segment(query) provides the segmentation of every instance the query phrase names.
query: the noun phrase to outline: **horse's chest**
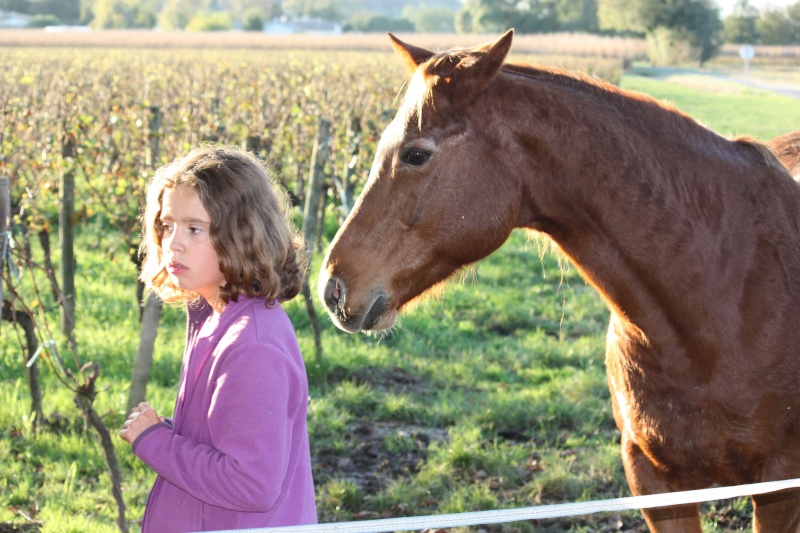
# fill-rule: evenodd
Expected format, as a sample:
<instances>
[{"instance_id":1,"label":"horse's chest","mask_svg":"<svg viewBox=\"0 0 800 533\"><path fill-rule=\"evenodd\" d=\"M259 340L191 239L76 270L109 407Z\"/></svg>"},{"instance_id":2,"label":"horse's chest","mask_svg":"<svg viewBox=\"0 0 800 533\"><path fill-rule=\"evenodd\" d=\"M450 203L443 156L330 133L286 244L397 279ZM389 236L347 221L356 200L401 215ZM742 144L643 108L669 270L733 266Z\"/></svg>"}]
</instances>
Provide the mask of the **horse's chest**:
<instances>
[{"instance_id":1,"label":"horse's chest","mask_svg":"<svg viewBox=\"0 0 800 533\"><path fill-rule=\"evenodd\" d=\"M617 425L627 438L641 449L655 467L673 481L682 485L701 487L711 483L739 483L755 475L764 461L763 451L753 445L747 432L742 430L740 415L729 410L721 400L700 390L664 387L663 384L636 382L634 388L622 386L609 376Z\"/></svg>"},{"instance_id":2,"label":"horse's chest","mask_svg":"<svg viewBox=\"0 0 800 533\"><path fill-rule=\"evenodd\" d=\"M692 465L693 476L697 477L701 486L707 483L706 477L720 470L718 445L710 433L714 432L706 414L689 411L682 402L670 399L641 398L636 395L612 390L616 397L614 404L614 412L618 427L630 442L635 443L656 467L661 472L670 476L680 476L688 464Z\"/></svg>"}]
</instances>

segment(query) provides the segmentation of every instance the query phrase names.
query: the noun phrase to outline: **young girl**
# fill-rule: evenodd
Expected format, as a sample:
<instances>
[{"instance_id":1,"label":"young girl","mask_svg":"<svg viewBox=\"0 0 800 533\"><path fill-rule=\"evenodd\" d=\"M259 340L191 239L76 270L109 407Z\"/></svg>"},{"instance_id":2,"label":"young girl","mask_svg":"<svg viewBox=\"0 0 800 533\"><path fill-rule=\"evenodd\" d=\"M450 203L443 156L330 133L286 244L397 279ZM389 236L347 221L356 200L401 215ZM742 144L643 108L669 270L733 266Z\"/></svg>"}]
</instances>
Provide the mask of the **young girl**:
<instances>
[{"instance_id":1,"label":"young girl","mask_svg":"<svg viewBox=\"0 0 800 533\"><path fill-rule=\"evenodd\" d=\"M279 303L293 298L300 292L304 271L299 243L288 221L284 194L280 194L263 166L251 155L227 148L202 147L158 171L149 187L143 221L143 265L141 280L164 301L187 303L187 337L179 392L173 419L162 418L145 402L135 408L119 433L136 455L158 474L147 503L142 529L146 533L220 530L317 523L306 420L308 391L305 368L292 325Z\"/></svg>"}]
</instances>

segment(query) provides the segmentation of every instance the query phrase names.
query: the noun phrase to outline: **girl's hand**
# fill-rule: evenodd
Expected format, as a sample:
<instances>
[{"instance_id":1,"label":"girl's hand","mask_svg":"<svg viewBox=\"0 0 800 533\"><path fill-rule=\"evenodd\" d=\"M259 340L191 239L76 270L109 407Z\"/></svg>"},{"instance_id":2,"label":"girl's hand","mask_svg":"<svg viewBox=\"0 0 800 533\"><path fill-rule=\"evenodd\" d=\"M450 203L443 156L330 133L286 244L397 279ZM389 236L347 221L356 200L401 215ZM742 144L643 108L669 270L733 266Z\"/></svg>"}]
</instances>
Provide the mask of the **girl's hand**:
<instances>
[{"instance_id":1,"label":"girl's hand","mask_svg":"<svg viewBox=\"0 0 800 533\"><path fill-rule=\"evenodd\" d=\"M152 426L162 422L163 418L158 415L148 403L143 402L136 406L132 411L128 418L123 425L123 429L119 433L121 438L131 444L135 441L137 437L147 429Z\"/></svg>"}]
</instances>

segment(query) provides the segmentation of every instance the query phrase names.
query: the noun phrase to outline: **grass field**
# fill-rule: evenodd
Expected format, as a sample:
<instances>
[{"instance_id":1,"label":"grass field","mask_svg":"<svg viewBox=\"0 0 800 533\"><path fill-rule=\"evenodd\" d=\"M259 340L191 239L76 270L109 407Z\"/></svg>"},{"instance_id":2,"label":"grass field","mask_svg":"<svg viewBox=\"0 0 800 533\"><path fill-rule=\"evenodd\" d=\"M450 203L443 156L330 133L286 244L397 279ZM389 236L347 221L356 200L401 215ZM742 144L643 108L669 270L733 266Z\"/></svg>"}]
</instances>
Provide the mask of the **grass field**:
<instances>
[{"instance_id":1,"label":"grass field","mask_svg":"<svg viewBox=\"0 0 800 533\"><path fill-rule=\"evenodd\" d=\"M800 129L800 99L773 93L768 90L750 87L727 78L722 78L703 73L681 73L665 74L657 69L635 69L638 74L625 76L620 84L623 88L645 93L672 104L708 127L723 135L732 137L746 135L765 141L783 133ZM800 75L789 80L800 90Z\"/></svg>"},{"instance_id":2,"label":"grass field","mask_svg":"<svg viewBox=\"0 0 800 533\"><path fill-rule=\"evenodd\" d=\"M306 358L310 383L309 422L320 518L323 522L516 507L629 495L618 454L619 435L612 420L603 362L607 310L592 289L544 242L518 231L504 247L450 284L442 296L425 302L404 316L395 333L380 337L345 335L323 320L324 360L316 363L310 325L301 299L286 304ZM0 339L0 531L112 532L116 513L100 449L93 434L85 431L69 392L56 381L50 368L42 367L48 428L34 435L29 430L28 399L17 335L3 322ZM96 408L109 428L119 428L126 416L127 389L138 338L138 316L133 285L135 272L125 252L112 250L122 237L99 222L88 221L79 236L77 338L80 362L95 361L101 370ZM638 76L624 76L620 85L668 100L717 131L766 139L800 127L800 101L740 87L720 89ZM176 393L185 315L181 309L169 307L163 316L147 398L162 415L171 414ZM484 531L645 531L638 511L483 527ZM123 471L127 515L135 532L154 476L131 453L126 443L114 438ZM749 530L750 503L738 500L703 505L706 531ZM325 233L329 240L337 228L331 215Z\"/></svg>"}]
</instances>

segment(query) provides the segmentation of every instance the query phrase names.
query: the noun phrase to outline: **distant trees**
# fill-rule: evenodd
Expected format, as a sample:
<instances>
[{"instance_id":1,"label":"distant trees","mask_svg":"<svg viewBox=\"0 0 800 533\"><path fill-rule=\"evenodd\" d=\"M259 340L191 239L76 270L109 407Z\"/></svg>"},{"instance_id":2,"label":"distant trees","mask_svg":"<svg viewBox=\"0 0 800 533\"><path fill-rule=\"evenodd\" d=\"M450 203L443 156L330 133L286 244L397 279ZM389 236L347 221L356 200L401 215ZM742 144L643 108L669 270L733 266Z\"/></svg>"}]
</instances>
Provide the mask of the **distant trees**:
<instances>
[{"instance_id":1,"label":"distant trees","mask_svg":"<svg viewBox=\"0 0 800 533\"><path fill-rule=\"evenodd\" d=\"M189 31L226 31L233 29L233 19L229 12L202 12L194 15L187 25L185 29Z\"/></svg>"},{"instance_id":2,"label":"distant trees","mask_svg":"<svg viewBox=\"0 0 800 533\"><path fill-rule=\"evenodd\" d=\"M559 31L576 32L599 33L599 26L597 12L597 2L594 0L562 0L556 3L556 8L558 15L559 27Z\"/></svg>"},{"instance_id":3,"label":"distant trees","mask_svg":"<svg viewBox=\"0 0 800 533\"><path fill-rule=\"evenodd\" d=\"M61 20L57 16L49 14L37 14L31 19L27 26L30 28L42 28L61 24Z\"/></svg>"},{"instance_id":4,"label":"distant trees","mask_svg":"<svg viewBox=\"0 0 800 533\"><path fill-rule=\"evenodd\" d=\"M31 24L35 26L58 24L90 24L96 28L141 28L184 29L188 28L219 29L234 27L255 31L263 27L263 23L280 16L322 18L340 23L345 31L372 32L381 31L420 32L500 33L512 27L519 33L573 32L618 34L647 37L657 62L703 61L712 55L721 42L783 45L800 44L800 0L787 7L767 7L760 11L751 4L752 0L738 0L731 13L722 22L716 0L0 0L0 9L36 15Z\"/></svg>"},{"instance_id":5,"label":"distant trees","mask_svg":"<svg viewBox=\"0 0 800 533\"><path fill-rule=\"evenodd\" d=\"M158 26L166 30L182 29L186 27L193 16L195 12L199 11L200 7L196 5L196 2L192 0L166 0L159 13L157 19Z\"/></svg>"},{"instance_id":6,"label":"distant trees","mask_svg":"<svg viewBox=\"0 0 800 533\"><path fill-rule=\"evenodd\" d=\"M144 2L140 0L95 0L92 9L93 18L91 22L92 27L98 29L133 28L152 28L156 23L155 5L151 2Z\"/></svg>"},{"instance_id":7,"label":"distant trees","mask_svg":"<svg viewBox=\"0 0 800 533\"><path fill-rule=\"evenodd\" d=\"M501 33L512 27L520 33L544 33L559 30L558 14L556 0L525 0L520 2L513 0L465 0L463 7L456 13L455 26L457 31L461 33Z\"/></svg>"},{"instance_id":8,"label":"distant trees","mask_svg":"<svg viewBox=\"0 0 800 533\"><path fill-rule=\"evenodd\" d=\"M795 45L800 44L800 1L787 7L766 7L762 12L752 6L748 0L738 0L731 13L724 21L724 34L726 42L773 45Z\"/></svg>"},{"instance_id":9,"label":"distant trees","mask_svg":"<svg viewBox=\"0 0 800 533\"><path fill-rule=\"evenodd\" d=\"M330 20L341 21L352 8L361 3L347 0L283 0L282 5L282 9L285 14L299 16L305 16Z\"/></svg>"},{"instance_id":10,"label":"distant trees","mask_svg":"<svg viewBox=\"0 0 800 533\"><path fill-rule=\"evenodd\" d=\"M56 21L56 24L76 24L80 22L81 16L81 0L0 0L0 10L11 11L33 15L41 15L37 20L42 20L44 16L50 16L50 21Z\"/></svg>"},{"instance_id":11,"label":"distant trees","mask_svg":"<svg viewBox=\"0 0 800 533\"><path fill-rule=\"evenodd\" d=\"M244 30L249 31L262 31L264 26L265 19L261 7L253 6L244 11L242 18L242 25Z\"/></svg>"},{"instance_id":12,"label":"distant trees","mask_svg":"<svg viewBox=\"0 0 800 533\"><path fill-rule=\"evenodd\" d=\"M717 6L712 0L599 0L598 11L600 27L611 30L646 35L651 61L663 64L671 64L690 61L700 63L712 57L722 41L722 24Z\"/></svg>"},{"instance_id":13,"label":"distant trees","mask_svg":"<svg viewBox=\"0 0 800 533\"><path fill-rule=\"evenodd\" d=\"M195 26L210 29L232 28L234 24L227 19L241 21L245 27L245 12L251 26L255 23L253 17L260 16L262 21L270 20L282 14L281 1L292 2L288 0L0 0L0 10L11 11L34 15L31 26L36 27L61 24L87 24L98 29L129 28L152 28L156 26L166 29L185 29L196 18Z\"/></svg>"},{"instance_id":14,"label":"distant trees","mask_svg":"<svg viewBox=\"0 0 800 533\"><path fill-rule=\"evenodd\" d=\"M415 27L412 22L404 18L392 18L379 14L366 12L357 14L347 20L342 26L344 31L355 32L383 32L387 31L394 32L411 32L415 31Z\"/></svg>"},{"instance_id":15,"label":"distant trees","mask_svg":"<svg viewBox=\"0 0 800 533\"><path fill-rule=\"evenodd\" d=\"M800 44L800 0L796 3L784 8L767 8L762 12L757 24L757 28L760 35L760 44L771 45L793 45Z\"/></svg>"},{"instance_id":16,"label":"distant trees","mask_svg":"<svg viewBox=\"0 0 800 533\"><path fill-rule=\"evenodd\" d=\"M739 44L746 43L756 43L760 41L761 35L758 27L758 23L760 15L758 10L748 2L750 0L737 0L730 15L724 20L724 38L726 42Z\"/></svg>"},{"instance_id":17,"label":"distant trees","mask_svg":"<svg viewBox=\"0 0 800 533\"><path fill-rule=\"evenodd\" d=\"M402 18L411 22L416 31L430 33L453 33L455 30L454 19L455 21L455 11L450 8L438 6L429 6L424 4L420 6L404 6L402 13Z\"/></svg>"}]
</instances>

